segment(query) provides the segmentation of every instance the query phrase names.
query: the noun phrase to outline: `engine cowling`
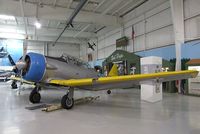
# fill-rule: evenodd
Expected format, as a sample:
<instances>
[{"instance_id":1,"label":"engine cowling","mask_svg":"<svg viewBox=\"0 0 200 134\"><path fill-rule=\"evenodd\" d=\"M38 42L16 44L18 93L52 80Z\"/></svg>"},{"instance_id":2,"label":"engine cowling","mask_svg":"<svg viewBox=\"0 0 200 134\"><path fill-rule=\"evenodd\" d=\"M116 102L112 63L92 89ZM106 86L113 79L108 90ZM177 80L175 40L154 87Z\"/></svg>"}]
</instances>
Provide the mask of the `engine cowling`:
<instances>
[{"instance_id":1,"label":"engine cowling","mask_svg":"<svg viewBox=\"0 0 200 134\"><path fill-rule=\"evenodd\" d=\"M23 79L30 81L36 82L40 82L42 80L46 70L46 59L44 55L36 53L31 52L29 53L25 56L26 67L23 69L22 74Z\"/></svg>"}]
</instances>

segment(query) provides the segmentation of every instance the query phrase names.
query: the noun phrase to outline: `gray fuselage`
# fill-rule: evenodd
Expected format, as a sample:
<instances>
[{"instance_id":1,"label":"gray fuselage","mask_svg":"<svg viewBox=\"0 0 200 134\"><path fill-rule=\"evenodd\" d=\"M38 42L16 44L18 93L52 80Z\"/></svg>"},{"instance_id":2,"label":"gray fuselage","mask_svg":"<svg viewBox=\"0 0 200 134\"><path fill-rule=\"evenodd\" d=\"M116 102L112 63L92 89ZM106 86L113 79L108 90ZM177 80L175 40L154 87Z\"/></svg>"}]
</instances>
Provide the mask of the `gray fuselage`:
<instances>
[{"instance_id":1,"label":"gray fuselage","mask_svg":"<svg viewBox=\"0 0 200 134\"><path fill-rule=\"evenodd\" d=\"M98 77L98 73L93 69L83 65L80 65L75 62L68 62L59 58L47 57L46 58L46 69L45 74L43 78L43 81L47 82L52 79L72 79L89 78L96 78Z\"/></svg>"}]
</instances>

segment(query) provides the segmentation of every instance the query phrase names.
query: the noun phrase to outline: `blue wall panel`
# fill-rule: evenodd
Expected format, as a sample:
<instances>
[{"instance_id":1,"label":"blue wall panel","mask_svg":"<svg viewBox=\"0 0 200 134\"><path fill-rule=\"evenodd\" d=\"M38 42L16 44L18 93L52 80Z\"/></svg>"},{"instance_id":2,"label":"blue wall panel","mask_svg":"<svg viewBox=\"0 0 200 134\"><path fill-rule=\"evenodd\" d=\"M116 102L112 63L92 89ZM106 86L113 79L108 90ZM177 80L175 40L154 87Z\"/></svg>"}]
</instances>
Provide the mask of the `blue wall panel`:
<instances>
[{"instance_id":1,"label":"blue wall panel","mask_svg":"<svg viewBox=\"0 0 200 134\"><path fill-rule=\"evenodd\" d=\"M5 39L1 39L0 42L0 66L11 66L9 59L8 61L8 56L6 55L10 54L14 61L14 62L18 61L21 56L22 58L23 52L23 41L21 40L17 40ZM5 53L5 57L4 55Z\"/></svg>"}]
</instances>

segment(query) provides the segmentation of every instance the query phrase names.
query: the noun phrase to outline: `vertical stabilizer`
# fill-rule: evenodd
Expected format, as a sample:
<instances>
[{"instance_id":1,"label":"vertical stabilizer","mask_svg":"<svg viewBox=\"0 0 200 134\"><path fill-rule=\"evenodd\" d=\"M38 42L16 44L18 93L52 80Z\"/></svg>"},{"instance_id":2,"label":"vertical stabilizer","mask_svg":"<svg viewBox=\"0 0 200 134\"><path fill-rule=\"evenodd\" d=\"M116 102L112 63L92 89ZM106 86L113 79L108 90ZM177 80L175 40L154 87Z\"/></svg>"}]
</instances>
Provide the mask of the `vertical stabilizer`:
<instances>
[{"instance_id":1,"label":"vertical stabilizer","mask_svg":"<svg viewBox=\"0 0 200 134\"><path fill-rule=\"evenodd\" d=\"M114 63L108 75L109 76L118 76L118 71L116 63L115 65Z\"/></svg>"}]
</instances>

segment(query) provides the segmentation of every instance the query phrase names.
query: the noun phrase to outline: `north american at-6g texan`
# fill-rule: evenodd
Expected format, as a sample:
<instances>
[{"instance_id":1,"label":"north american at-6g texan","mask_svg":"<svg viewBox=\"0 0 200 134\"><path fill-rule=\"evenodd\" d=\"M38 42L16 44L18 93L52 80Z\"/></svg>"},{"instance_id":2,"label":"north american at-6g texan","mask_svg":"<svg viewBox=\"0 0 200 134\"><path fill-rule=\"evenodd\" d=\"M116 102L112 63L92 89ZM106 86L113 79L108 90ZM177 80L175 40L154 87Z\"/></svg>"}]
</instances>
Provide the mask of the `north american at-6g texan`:
<instances>
[{"instance_id":1,"label":"north american at-6g texan","mask_svg":"<svg viewBox=\"0 0 200 134\"><path fill-rule=\"evenodd\" d=\"M32 91L29 98L30 102L35 103L39 103L41 98L40 93L41 85L61 86L68 87L67 92L61 99L61 104L63 108L67 109L71 109L74 104L74 90L78 88L79 89L95 91L102 90L106 90L116 88L124 88L131 87L142 82L149 81L153 81L161 83L167 81L185 79L198 76L198 71L192 70L181 71L167 72L161 72L149 74L141 74L131 75L117 76L117 66L114 64L112 68L107 77L98 77L98 73L95 70L88 67L87 64L76 58L72 57L68 55L64 55L58 58L53 57L45 56L41 54L31 52L25 55L24 61L21 60L20 62L16 63L16 67L19 72L22 72L22 78L27 81L34 82L36 86Z\"/></svg>"}]
</instances>

